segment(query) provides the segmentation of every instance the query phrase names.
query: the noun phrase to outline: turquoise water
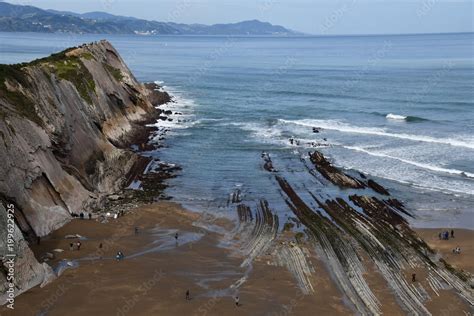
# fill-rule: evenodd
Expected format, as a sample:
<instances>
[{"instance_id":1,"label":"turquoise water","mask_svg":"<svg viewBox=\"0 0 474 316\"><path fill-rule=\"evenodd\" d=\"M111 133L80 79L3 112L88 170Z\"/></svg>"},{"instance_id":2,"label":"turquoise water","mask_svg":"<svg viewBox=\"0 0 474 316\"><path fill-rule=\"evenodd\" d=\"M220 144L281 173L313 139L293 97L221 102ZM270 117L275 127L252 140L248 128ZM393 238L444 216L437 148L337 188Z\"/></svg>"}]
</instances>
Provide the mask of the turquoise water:
<instances>
[{"instance_id":1,"label":"turquoise water","mask_svg":"<svg viewBox=\"0 0 474 316\"><path fill-rule=\"evenodd\" d=\"M289 38L165 37L108 36L140 81L159 81L175 95L183 123L172 125L172 132L166 141L166 149L156 153L161 159L182 165L183 170L178 178L170 180L167 193L186 205L195 208L207 207L225 213L228 196L236 189L241 189L244 199L251 203L265 196L282 213L287 214L283 201L271 177L263 170L260 155L263 150L273 155L276 164L293 182L311 186L301 159L315 142L330 146L319 148L339 166L358 170L380 179L390 189L401 196L419 215L418 225L438 225L448 220L453 225L473 228L474 176L474 33L466 34ZM0 33L0 63L10 63L30 60L70 46L99 39L106 36L85 36ZM291 136L299 140L299 146L289 144ZM313 133L312 127L320 127L321 133Z\"/></svg>"}]
</instances>

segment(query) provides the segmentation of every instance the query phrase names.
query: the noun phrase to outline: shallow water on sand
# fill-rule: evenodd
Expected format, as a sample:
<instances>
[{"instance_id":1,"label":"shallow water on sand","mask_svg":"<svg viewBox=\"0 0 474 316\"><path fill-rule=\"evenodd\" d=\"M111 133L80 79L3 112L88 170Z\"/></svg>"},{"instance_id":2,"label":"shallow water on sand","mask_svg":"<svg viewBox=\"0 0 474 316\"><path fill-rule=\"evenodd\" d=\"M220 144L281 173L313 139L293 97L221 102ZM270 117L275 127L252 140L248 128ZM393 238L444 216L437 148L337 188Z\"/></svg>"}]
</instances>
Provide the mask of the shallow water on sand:
<instances>
[{"instance_id":1,"label":"shallow water on sand","mask_svg":"<svg viewBox=\"0 0 474 316\"><path fill-rule=\"evenodd\" d=\"M265 197L274 209L284 216L290 213L271 177L262 170L261 151L270 152L275 162L291 182L318 190L300 159L315 143L330 146L319 148L338 166L355 169L374 176L417 211L418 218L414 223L420 226L453 226L474 228L472 217L474 201L474 60L472 49L474 34L287 38L164 37L114 36L84 36L0 33L1 45L0 62L19 62L39 57L69 46L106 37L114 44L140 81L160 81L175 97L174 110L183 113L167 123L172 130L165 142L166 148L157 154L161 159L183 166L180 176L169 181L168 195L194 209L204 208L226 213L229 194L240 189L242 198L251 204ZM299 140L299 146L289 144L291 136ZM319 128L319 133L313 133L313 127Z\"/></svg>"}]
</instances>

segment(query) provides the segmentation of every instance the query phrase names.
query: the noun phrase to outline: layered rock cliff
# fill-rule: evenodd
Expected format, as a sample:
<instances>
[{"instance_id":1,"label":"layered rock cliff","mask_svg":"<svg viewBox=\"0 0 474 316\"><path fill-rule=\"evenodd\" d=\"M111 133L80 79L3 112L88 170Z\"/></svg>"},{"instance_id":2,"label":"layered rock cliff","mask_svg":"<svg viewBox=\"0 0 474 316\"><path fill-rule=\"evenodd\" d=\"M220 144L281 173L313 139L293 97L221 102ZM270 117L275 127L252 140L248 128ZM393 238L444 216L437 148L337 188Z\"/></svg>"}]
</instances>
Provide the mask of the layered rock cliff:
<instances>
[{"instance_id":1,"label":"layered rock cliff","mask_svg":"<svg viewBox=\"0 0 474 316\"><path fill-rule=\"evenodd\" d=\"M101 207L107 195L115 192L123 187L126 177L139 157L128 149L130 142L145 122L150 122L157 114L154 106L157 99L166 100L166 96L157 98L154 91L137 81L112 45L106 41L100 41L67 50L29 63L13 65L0 65L0 182L0 198L4 207L9 202L15 205L15 222L20 233L15 236L18 248L16 267L17 273L16 287L19 292L42 282L44 272L24 242L30 243L58 228L70 220L72 213L91 212ZM5 245L3 240L0 244L0 256L5 255ZM5 268L0 270L0 281L4 280ZM6 226L3 220L0 229L4 230ZM1 294L5 291L0 283Z\"/></svg>"}]
</instances>

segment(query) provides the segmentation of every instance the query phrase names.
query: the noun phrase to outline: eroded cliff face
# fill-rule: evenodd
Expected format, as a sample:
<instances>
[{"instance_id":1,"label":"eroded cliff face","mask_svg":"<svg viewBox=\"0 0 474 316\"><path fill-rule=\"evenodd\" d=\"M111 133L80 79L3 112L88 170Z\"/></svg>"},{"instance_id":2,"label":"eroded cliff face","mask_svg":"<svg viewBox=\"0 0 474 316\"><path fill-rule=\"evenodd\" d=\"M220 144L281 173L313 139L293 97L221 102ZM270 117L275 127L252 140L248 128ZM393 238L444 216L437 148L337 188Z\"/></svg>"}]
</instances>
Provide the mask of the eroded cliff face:
<instances>
[{"instance_id":1,"label":"eroded cliff face","mask_svg":"<svg viewBox=\"0 0 474 316\"><path fill-rule=\"evenodd\" d=\"M157 115L154 103L157 97L153 95L153 90L137 82L115 49L106 40L67 50L30 63L15 65L0 65L0 177L0 199L15 204L15 215L16 223L23 236L30 242L60 227L71 219L71 213L89 212L100 208L106 196L123 187L126 176L139 157L127 148L140 126ZM31 256L19 254L17 265L36 265ZM31 279L41 279L39 268L30 273ZM18 287L31 287L31 283L19 282ZM5 254L2 247L0 255Z\"/></svg>"}]
</instances>

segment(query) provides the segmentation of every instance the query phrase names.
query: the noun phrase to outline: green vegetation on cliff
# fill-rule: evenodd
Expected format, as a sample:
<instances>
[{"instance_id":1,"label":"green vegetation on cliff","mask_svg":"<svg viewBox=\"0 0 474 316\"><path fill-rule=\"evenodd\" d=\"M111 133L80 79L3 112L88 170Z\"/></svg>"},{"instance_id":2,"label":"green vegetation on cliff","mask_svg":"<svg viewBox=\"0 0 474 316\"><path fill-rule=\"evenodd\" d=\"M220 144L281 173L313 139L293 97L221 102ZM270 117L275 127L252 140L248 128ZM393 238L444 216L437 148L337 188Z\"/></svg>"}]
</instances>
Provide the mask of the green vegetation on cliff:
<instances>
[{"instance_id":1,"label":"green vegetation on cliff","mask_svg":"<svg viewBox=\"0 0 474 316\"><path fill-rule=\"evenodd\" d=\"M52 71L60 78L66 80L70 82L74 85L81 96L84 100L90 104L92 103L91 93L95 93L95 83L93 77L78 57L72 56L65 59L54 61L48 64L52 67Z\"/></svg>"},{"instance_id":2,"label":"green vegetation on cliff","mask_svg":"<svg viewBox=\"0 0 474 316\"><path fill-rule=\"evenodd\" d=\"M36 111L34 101L25 92L33 86L24 68L33 67L41 67L45 70L47 74L53 73L59 78L71 82L75 87L80 95L87 103L92 104L92 95L95 91L96 86L92 75L82 62L81 58L88 60L93 60L94 56L89 52L84 52L79 56L67 56L67 53L78 48L74 47L58 53L26 63L10 65L0 65L0 98L5 100L12 105L18 114L40 125L43 123ZM9 114L2 110L0 118L4 118ZM108 68L114 77L118 76L116 72ZM110 66L113 70L119 70Z\"/></svg>"},{"instance_id":3,"label":"green vegetation on cliff","mask_svg":"<svg viewBox=\"0 0 474 316\"><path fill-rule=\"evenodd\" d=\"M20 85L23 89L27 89L30 85L26 75L21 69L21 65L0 65L0 98L4 99L14 106L16 111L21 115L40 125L42 124L42 121L37 114L35 108L34 103L30 98L20 91L18 85ZM2 111L2 117L5 119L6 113Z\"/></svg>"},{"instance_id":4,"label":"green vegetation on cliff","mask_svg":"<svg viewBox=\"0 0 474 316\"><path fill-rule=\"evenodd\" d=\"M118 81L122 81L123 77L121 70L109 65L105 63L103 63L103 65L112 76Z\"/></svg>"}]
</instances>

